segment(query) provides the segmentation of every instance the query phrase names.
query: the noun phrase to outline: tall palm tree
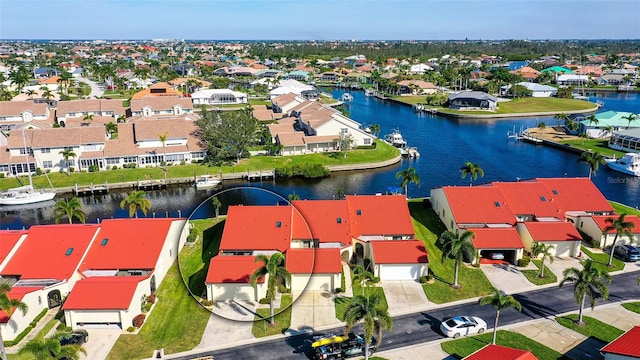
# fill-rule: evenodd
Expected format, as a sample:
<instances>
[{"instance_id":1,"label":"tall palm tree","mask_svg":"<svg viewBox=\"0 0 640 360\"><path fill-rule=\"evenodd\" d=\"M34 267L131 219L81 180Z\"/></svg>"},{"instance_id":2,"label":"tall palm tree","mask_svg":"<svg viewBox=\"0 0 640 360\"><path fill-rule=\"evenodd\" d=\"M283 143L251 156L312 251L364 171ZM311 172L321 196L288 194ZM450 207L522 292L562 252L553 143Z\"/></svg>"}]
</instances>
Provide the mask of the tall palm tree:
<instances>
[{"instance_id":1,"label":"tall palm tree","mask_svg":"<svg viewBox=\"0 0 640 360\"><path fill-rule=\"evenodd\" d=\"M546 261L547 257L550 261L550 263L553 263L554 259L551 255L551 251L554 247L554 245L541 243L539 242L534 242L532 246L532 253L535 258L537 258L542 254L540 270L538 277L544 278L545 259Z\"/></svg>"},{"instance_id":2,"label":"tall palm tree","mask_svg":"<svg viewBox=\"0 0 640 360\"><path fill-rule=\"evenodd\" d=\"M562 124L564 122L566 123L567 120L569 120L569 116L565 113L554 114L554 118L558 120L558 125Z\"/></svg>"},{"instance_id":3,"label":"tall palm tree","mask_svg":"<svg viewBox=\"0 0 640 360\"><path fill-rule=\"evenodd\" d=\"M496 308L496 315L493 330L493 337L492 344L496 345L496 337L499 319L501 310L509 308L514 308L518 310L518 311L522 311L522 305L514 297L510 295L506 295L502 290L494 289L492 294L479 299L479 305L491 305Z\"/></svg>"},{"instance_id":4,"label":"tall palm tree","mask_svg":"<svg viewBox=\"0 0 640 360\"><path fill-rule=\"evenodd\" d=\"M589 173L588 177L591 179L592 173L595 177L600 165L606 164L605 158L599 152L595 152L585 151L581 155L577 162L584 162L588 164L589 168Z\"/></svg>"},{"instance_id":5,"label":"tall palm tree","mask_svg":"<svg viewBox=\"0 0 640 360\"><path fill-rule=\"evenodd\" d=\"M611 276L601 268L596 266L592 259L588 259L582 262L583 268L584 269L580 270L574 267L565 269L563 273L564 279L560 282L559 287L561 287L567 282L574 282L574 296L576 301L579 305L579 312L578 325L584 325L583 318L583 307L587 296L589 296L591 301L591 308L594 308L598 293L605 301L608 297L608 288L606 284L603 280L609 283L611 282Z\"/></svg>"},{"instance_id":6,"label":"tall palm tree","mask_svg":"<svg viewBox=\"0 0 640 360\"><path fill-rule=\"evenodd\" d=\"M380 281L379 277L377 277L371 272L366 269L360 265L358 265L353 268L352 283L358 283L361 287L362 293L364 296L364 288L372 285Z\"/></svg>"},{"instance_id":7,"label":"tall palm tree","mask_svg":"<svg viewBox=\"0 0 640 360\"><path fill-rule=\"evenodd\" d=\"M371 124L369 128L373 135L378 136L380 132L380 125L378 124Z\"/></svg>"},{"instance_id":8,"label":"tall palm tree","mask_svg":"<svg viewBox=\"0 0 640 360\"><path fill-rule=\"evenodd\" d=\"M637 118L636 114L630 113L629 114L621 118L628 121L628 123L627 130L630 126L631 122L635 121Z\"/></svg>"},{"instance_id":9,"label":"tall palm tree","mask_svg":"<svg viewBox=\"0 0 640 360\"><path fill-rule=\"evenodd\" d=\"M416 171L416 169L412 167L407 168L407 169L400 171L396 173L396 178L401 180L400 187L404 188L404 193L408 198L408 184L413 183L420 186L420 178Z\"/></svg>"},{"instance_id":10,"label":"tall palm tree","mask_svg":"<svg viewBox=\"0 0 640 360\"><path fill-rule=\"evenodd\" d=\"M6 283L2 283L0 286L0 310L3 310L10 318L16 308L19 310L25 315L28 311L28 307L25 303L20 300L16 299L11 299L8 295L11 289L10 285ZM0 330L0 351L3 360L7 360L6 350L4 346L4 342Z\"/></svg>"},{"instance_id":11,"label":"tall palm tree","mask_svg":"<svg viewBox=\"0 0 640 360\"><path fill-rule=\"evenodd\" d=\"M69 160L70 158L74 158L78 155L73 151L73 149L69 147L62 150L58 153L63 156L65 162L65 166L67 169L67 175L70 175L70 171Z\"/></svg>"},{"instance_id":12,"label":"tall palm tree","mask_svg":"<svg viewBox=\"0 0 640 360\"><path fill-rule=\"evenodd\" d=\"M164 167L164 174L165 182L166 184L167 175L167 171L166 150L166 142L168 135L168 131L166 131L162 134L157 135L162 144L163 150L163 157L165 166Z\"/></svg>"},{"instance_id":13,"label":"tall palm tree","mask_svg":"<svg viewBox=\"0 0 640 360\"><path fill-rule=\"evenodd\" d=\"M612 265L613 257L618 238L623 238L621 237L627 236L630 241L633 239L633 235L631 231L635 226L634 222L625 221L625 216L628 215L623 213L619 215L618 219L610 218L606 218L604 223L608 224L603 231L604 236L610 231L615 230L616 232L610 252L609 262L608 262L607 266L611 267ZM603 248L604 248L606 244L603 244Z\"/></svg>"},{"instance_id":14,"label":"tall palm tree","mask_svg":"<svg viewBox=\"0 0 640 360\"><path fill-rule=\"evenodd\" d=\"M453 257L455 264L454 283L452 286L455 288L459 288L458 280L458 276L460 263L463 259L465 252L472 252L476 250L470 240L475 237L475 233L466 229L459 237L454 233L450 231L444 231L437 240L437 244L442 250L442 256L441 260L443 264L449 257Z\"/></svg>"},{"instance_id":15,"label":"tall palm tree","mask_svg":"<svg viewBox=\"0 0 640 360\"><path fill-rule=\"evenodd\" d=\"M600 136L602 137L606 135L607 134L609 134L610 137L613 131L613 127L610 125L608 125L602 128Z\"/></svg>"},{"instance_id":16,"label":"tall palm tree","mask_svg":"<svg viewBox=\"0 0 640 360\"><path fill-rule=\"evenodd\" d=\"M461 173L462 178L465 179L467 175L469 175L470 181L470 186L472 186L472 181L477 180L478 176L483 177L484 177L484 171L478 164L468 161L464 163L464 164L459 170Z\"/></svg>"},{"instance_id":17,"label":"tall palm tree","mask_svg":"<svg viewBox=\"0 0 640 360\"><path fill-rule=\"evenodd\" d=\"M365 359L369 359L369 344L372 339L373 335L377 330L376 349L382 343L382 330L391 331L393 324L393 319L389 314L387 309L384 309L382 305L382 295L378 292L373 292L367 295L356 295L347 307L345 311L345 334L348 334L351 329L354 325L362 320L364 323L364 334Z\"/></svg>"},{"instance_id":18,"label":"tall palm tree","mask_svg":"<svg viewBox=\"0 0 640 360\"><path fill-rule=\"evenodd\" d=\"M589 123L589 125L597 125L599 124L599 120L598 119L595 115L596 114L590 114L590 115L586 117L586 119Z\"/></svg>"},{"instance_id":19,"label":"tall palm tree","mask_svg":"<svg viewBox=\"0 0 640 360\"><path fill-rule=\"evenodd\" d=\"M146 192L139 190L135 190L119 203L122 209L129 208L129 217L137 217L137 213L138 209L142 211L145 216L151 208L151 202L146 197Z\"/></svg>"},{"instance_id":20,"label":"tall palm tree","mask_svg":"<svg viewBox=\"0 0 640 360\"><path fill-rule=\"evenodd\" d=\"M250 279L252 286L256 286L258 281L263 279L268 275L267 290L267 299L269 300L270 308L270 322L273 326L275 320L274 317L274 303L278 279L285 280L288 284L291 278L291 274L286 268L284 264L285 256L278 252L277 252L270 256L262 254L255 256L255 262L262 262L263 264L260 268L256 269L250 276Z\"/></svg>"},{"instance_id":21,"label":"tall palm tree","mask_svg":"<svg viewBox=\"0 0 640 360\"><path fill-rule=\"evenodd\" d=\"M60 340L70 336L71 334L67 332L57 332L53 335L43 339L37 337L25 344L24 347L19 350L19 354L32 354L36 359L43 360L57 360L61 359L76 360L80 360L80 353L81 353L86 355L86 351L80 344L71 344L61 345Z\"/></svg>"},{"instance_id":22,"label":"tall palm tree","mask_svg":"<svg viewBox=\"0 0 640 360\"><path fill-rule=\"evenodd\" d=\"M55 222L59 223L62 218L68 218L69 224L72 224L73 217L74 218L78 219L81 223L85 223L86 215L82 209L82 205L77 197L72 197L74 198L60 200L55 203L54 213L55 215Z\"/></svg>"}]
</instances>

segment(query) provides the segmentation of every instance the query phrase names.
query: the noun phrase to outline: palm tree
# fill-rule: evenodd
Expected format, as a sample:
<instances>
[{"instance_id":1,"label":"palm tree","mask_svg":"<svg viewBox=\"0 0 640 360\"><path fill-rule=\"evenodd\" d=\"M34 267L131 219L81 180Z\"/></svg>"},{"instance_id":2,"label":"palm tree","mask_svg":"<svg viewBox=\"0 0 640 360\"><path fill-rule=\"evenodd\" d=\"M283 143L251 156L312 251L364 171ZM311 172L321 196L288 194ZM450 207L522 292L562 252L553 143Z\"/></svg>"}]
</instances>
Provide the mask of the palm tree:
<instances>
[{"instance_id":1,"label":"palm tree","mask_svg":"<svg viewBox=\"0 0 640 360\"><path fill-rule=\"evenodd\" d=\"M463 259L465 252L472 252L476 250L470 240L475 237L475 233L469 230L465 230L459 237L454 233L450 231L444 231L437 240L437 244L442 250L442 256L441 260L443 264L448 257L453 257L455 264L454 283L451 287L458 288L462 287L458 283L458 275L460 263Z\"/></svg>"},{"instance_id":2,"label":"palm tree","mask_svg":"<svg viewBox=\"0 0 640 360\"><path fill-rule=\"evenodd\" d=\"M586 117L586 119L589 123L589 125L597 125L599 124L599 120L598 119L595 115L596 114L590 114L590 115Z\"/></svg>"},{"instance_id":3,"label":"palm tree","mask_svg":"<svg viewBox=\"0 0 640 360\"><path fill-rule=\"evenodd\" d=\"M67 175L70 175L70 171L69 160L71 158L75 158L77 155L74 153L72 148L69 147L62 150L58 153L63 156L67 170Z\"/></svg>"},{"instance_id":4,"label":"palm tree","mask_svg":"<svg viewBox=\"0 0 640 360\"><path fill-rule=\"evenodd\" d=\"M219 214L219 211L222 205L222 204L218 198L216 197L218 196L214 196L212 199L212 205L214 208L215 213L215 217L218 218Z\"/></svg>"},{"instance_id":5,"label":"palm tree","mask_svg":"<svg viewBox=\"0 0 640 360\"><path fill-rule=\"evenodd\" d=\"M86 114L85 116L84 114L83 121L90 123L93 121L94 117L94 115L92 114Z\"/></svg>"},{"instance_id":6,"label":"palm tree","mask_svg":"<svg viewBox=\"0 0 640 360\"><path fill-rule=\"evenodd\" d=\"M167 171L166 151L166 142L168 134L168 131L166 131L162 134L157 135L162 144L163 148L163 157L165 165L164 168L164 174L165 182L166 184L167 174L168 169Z\"/></svg>"},{"instance_id":7,"label":"palm tree","mask_svg":"<svg viewBox=\"0 0 640 360\"><path fill-rule=\"evenodd\" d=\"M345 330L345 334L348 334L353 326L362 320L364 323L364 334L365 359L369 358L368 350L370 341L372 340L373 335L377 330L377 339L375 347L378 348L382 341L382 330L391 331L393 324L393 319L389 314L387 309L384 309L382 305L382 295L378 292L373 292L367 295L356 295L346 309L344 318L346 323Z\"/></svg>"},{"instance_id":8,"label":"palm tree","mask_svg":"<svg viewBox=\"0 0 640 360\"><path fill-rule=\"evenodd\" d=\"M615 230L616 232L610 252L610 257L607 266L611 267L613 259L614 251L619 237L627 236L630 241L633 239L633 235L631 231L635 226L634 222L625 221L625 216L628 215L623 213L619 215L618 219L610 218L606 218L604 223L608 224L603 231L603 234L606 235L610 231ZM607 244L603 244L603 247Z\"/></svg>"},{"instance_id":9,"label":"palm tree","mask_svg":"<svg viewBox=\"0 0 640 360\"><path fill-rule=\"evenodd\" d=\"M69 337L71 334L67 332L57 332L53 335L44 339L36 337L25 344L24 347L19 350L19 354L32 354L36 359L49 360L56 360L60 359L77 360L81 358L79 352L86 355L86 351L80 344L71 344L61 345L60 340Z\"/></svg>"},{"instance_id":10,"label":"palm tree","mask_svg":"<svg viewBox=\"0 0 640 360\"><path fill-rule=\"evenodd\" d=\"M293 193L288 195L288 200L291 201L299 200L301 199L299 194L295 193L295 190Z\"/></svg>"},{"instance_id":11,"label":"palm tree","mask_svg":"<svg viewBox=\"0 0 640 360\"><path fill-rule=\"evenodd\" d=\"M362 265L358 265L353 268L352 283L358 283L361 287L362 293L364 296L364 288L369 286L380 281L379 277L374 276L374 274L366 269Z\"/></svg>"},{"instance_id":12,"label":"palm tree","mask_svg":"<svg viewBox=\"0 0 640 360\"><path fill-rule=\"evenodd\" d=\"M147 212L151 209L151 202L145 197L146 193L143 191L135 190L119 203L122 209L128 208L130 217L137 217L137 212L139 208L146 217Z\"/></svg>"},{"instance_id":13,"label":"palm tree","mask_svg":"<svg viewBox=\"0 0 640 360\"><path fill-rule=\"evenodd\" d=\"M611 283L611 276L603 269L596 266L592 259L588 259L582 262L583 270L580 270L574 267L565 269L563 273L564 279L560 282L559 287L561 287L567 282L574 282L574 296L576 301L579 305L579 312L578 325L584 325L583 318L583 309L586 296L589 296L591 300L591 308L594 308L598 293L605 301L608 297L608 288L604 281Z\"/></svg>"},{"instance_id":14,"label":"palm tree","mask_svg":"<svg viewBox=\"0 0 640 360\"><path fill-rule=\"evenodd\" d=\"M554 245L541 243L539 242L534 242L532 246L532 253L535 258L537 258L542 254L541 263L539 277L544 278L545 259L546 261L547 257L550 261L550 263L553 263L554 259L551 255L551 251L554 247Z\"/></svg>"},{"instance_id":15,"label":"palm tree","mask_svg":"<svg viewBox=\"0 0 640 360\"><path fill-rule=\"evenodd\" d=\"M6 283L2 283L0 286L0 310L3 310L10 318L12 315L15 309L20 310L25 316L28 310L28 306L20 300L16 299L11 299L8 295L11 289L10 285ZM4 346L4 342L0 330L0 351L3 360L7 360L7 356L6 351Z\"/></svg>"},{"instance_id":16,"label":"palm tree","mask_svg":"<svg viewBox=\"0 0 640 360\"><path fill-rule=\"evenodd\" d=\"M558 125L569 120L569 116L565 113L554 114L554 118L558 120Z\"/></svg>"},{"instance_id":17,"label":"palm tree","mask_svg":"<svg viewBox=\"0 0 640 360\"><path fill-rule=\"evenodd\" d=\"M613 131L613 127L610 125L608 125L602 128L600 136L602 137L606 135L607 134L609 134L610 137Z\"/></svg>"},{"instance_id":18,"label":"palm tree","mask_svg":"<svg viewBox=\"0 0 640 360\"><path fill-rule=\"evenodd\" d=\"M74 218L78 219L81 223L85 223L86 215L82 209L82 206L77 197L72 197L74 198L60 200L56 202L54 210L55 218L55 222L59 223L62 218L68 218L69 224L72 224L73 217Z\"/></svg>"},{"instance_id":19,"label":"palm tree","mask_svg":"<svg viewBox=\"0 0 640 360\"><path fill-rule=\"evenodd\" d=\"M378 124L372 124L369 128L373 135L378 136L378 135L380 132L380 125Z\"/></svg>"},{"instance_id":20,"label":"palm tree","mask_svg":"<svg viewBox=\"0 0 640 360\"><path fill-rule=\"evenodd\" d=\"M635 121L637 117L636 116L635 114L631 113L629 113L629 114L621 118L628 121L628 123L627 130L630 126L631 122Z\"/></svg>"},{"instance_id":21,"label":"palm tree","mask_svg":"<svg viewBox=\"0 0 640 360\"><path fill-rule=\"evenodd\" d=\"M36 91L32 89L29 89L23 92L28 96L29 96L30 99L33 99L33 97L36 93Z\"/></svg>"},{"instance_id":22,"label":"palm tree","mask_svg":"<svg viewBox=\"0 0 640 360\"><path fill-rule=\"evenodd\" d=\"M274 301L277 288L277 283L278 279L282 279L290 283L291 275L284 265L284 257L281 253L277 252L270 256L262 254L255 256L255 262L262 262L263 264L260 268L256 269L250 276L250 279L252 286L256 287L258 280L263 280L265 276L268 276L267 289L267 299L269 300L270 308L270 322L272 326L275 320L274 317Z\"/></svg>"},{"instance_id":23,"label":"palm tree","mask_svg":"<svg viewBox=\"0 0 640 360\"><path fill-rule=\"evenodd\" d=\"M491 305L496 308L496 315L493 330L493 337L492 344L496 345L496 337L498 324L501 310L509 308L515 308L519 311L522 311L522 306L512 295L507 295L502 291L495 288L492 294L479 299L479 305Z\"/></svg>"},{"instance_id":24,"label":"palm tree","mask_svg":"<svg viewBox=\"0 0 640 360\"><path fill-rule=\"evenodd\" d=\"M416 185L420 186L420 176L416 173L416 169L412 167L407 168L407 169L400 171L396 173L396 178L401 180L400 187L404 188L404 192L407 197L408 193L408 184L411 183L418 184Z\"/></svg>"},{"instance_id":25,"label":"palm tree","mask_svg":"<svg viewBox=\"0 0 640 360\"><path fill-rule=\"evenodd\" d=\"M460 173L461 171L462 179L465 179L467 175L469 175L470 181L470 186L472 186L472 181L477 180L478 176L483 177L484 177L484 170L477 164L468 161L459 169Z\"/></svg>"},{"instance_id":26,"label":"palm tree","mask_svg":"<svg viewBox=\"0 0 640 360\"><path fill-rule=\"evenodd\" d=\"M586 162L589 166L589 173L588 177L591 178L592 174L595 176L597 172L600 165L606 164L606 160L598 151L594 152L586 151L581 153L581 157L576 162Z\"/></svg>"}]
</instances>

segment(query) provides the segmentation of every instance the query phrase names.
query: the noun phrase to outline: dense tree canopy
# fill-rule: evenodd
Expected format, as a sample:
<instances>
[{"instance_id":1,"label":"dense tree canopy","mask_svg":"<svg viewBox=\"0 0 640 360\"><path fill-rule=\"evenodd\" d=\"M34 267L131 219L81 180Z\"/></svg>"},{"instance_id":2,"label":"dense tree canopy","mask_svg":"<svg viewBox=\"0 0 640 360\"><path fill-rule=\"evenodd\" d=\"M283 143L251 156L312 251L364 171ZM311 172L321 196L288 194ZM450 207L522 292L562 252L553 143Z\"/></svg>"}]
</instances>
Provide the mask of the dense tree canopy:
<instances>
[{"instance_id":1,"label":"dense tree canopy","mask_svg":"<svg viewBox=\"0 0 640 360\"><path fill-rule=\"evenodd\" d=\"M259 137L259 128L257 120L254 119L250 108L238 111L219 112L203 110L201 114L201 119L197 121L200 128L198 136L207 149L207 161L215 164L219 164L225 161L234 160L238 163L242 157L248 156L248 147L256 142Z\"/></svg>"}]
</instances>

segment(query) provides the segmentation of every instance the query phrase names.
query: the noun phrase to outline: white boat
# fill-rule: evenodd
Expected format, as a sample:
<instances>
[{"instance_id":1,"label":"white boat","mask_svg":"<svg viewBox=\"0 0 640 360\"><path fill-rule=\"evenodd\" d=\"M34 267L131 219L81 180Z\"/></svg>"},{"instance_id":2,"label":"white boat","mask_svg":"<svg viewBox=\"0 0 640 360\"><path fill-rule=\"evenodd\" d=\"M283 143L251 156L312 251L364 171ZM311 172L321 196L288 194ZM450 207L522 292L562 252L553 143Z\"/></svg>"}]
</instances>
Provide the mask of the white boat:
<instances>
[{"instance_id":1,"label":"white boat","mask_svg":"<svg viewBox=\"0 0 640 360\"><path fill-rule=\"evenodd\" d=\"M397 129L393 129L395 130L391 133L385 136L384 140L394 146L394 147L401 148L405 147L407 143L406 142L403 138L399 130Z\"/></svg>"},{"instance_id":2,"label":"white boat","mask_svg":"<svg viewBox=\"0 0 640 360\"><path fill-rule=\"evenodd\" d=\"M204 189L213 188L221 184L221 179L218 177L214 177L210 175L202 175L196 179L195 186L198 189Z\"/></svg>"},{"instance_id":3,"label":"white boat","mask_svg":"<svg viewBox=\"0 0 640 360\"><path fill-rule=\"evenodd\" d=\"M640 176L640 154L636 153L626 153L622 158L618 159L606 159L607 166L613 170L627 174L635 176Z\"/></svg>"},{"instance_id":4,"label":"white boat","mask_svg":"<svg viewBox=\"0 0 640 360\"><path fill-rule=\"evenodd\" d=\"M29 185L9 189L0 193L0 205L23 205L36 203L44 201L51 200L55 197L56 192L52 190L38 190L34 189L33 184L31 171L27 171L29 180ZM29 151L27 150L24 129L22 130L23 142L25 146L25 150L27 165L27 169L31 170L29 159Z\"/></svg>"},{"instance_id":5,"label":"white boat","mask_svg":"<svg viewBox=\"0 0 640 360\"><path fill-rule=\"evenodd\" d=\"M341 101L344 102L351 102L353 101L353 97L352 95L348 93L344 93L341 97Z\"/></svg>"},{"instance_id":6,"label":"white boat","mask_svg":"<svg viewBox=\"0 0 640 360\"><path fill-rule=\"evenodd\" d=\"M418 151L417 147L410 147L407 149L407 153L409 157L416 158L420 157L420 153Z\"/></svg>"},{"instance_id":7,"label":"white boat","mask_svg":"<svg viewBox=\"0 0 640 360\"><path fill-rule=\"evenodd\" d=\"M373 91L371 89L367 88L366 87L364 94L365 92L365 96L371 96L373 95Z\"/></svg>"}]
</instances>

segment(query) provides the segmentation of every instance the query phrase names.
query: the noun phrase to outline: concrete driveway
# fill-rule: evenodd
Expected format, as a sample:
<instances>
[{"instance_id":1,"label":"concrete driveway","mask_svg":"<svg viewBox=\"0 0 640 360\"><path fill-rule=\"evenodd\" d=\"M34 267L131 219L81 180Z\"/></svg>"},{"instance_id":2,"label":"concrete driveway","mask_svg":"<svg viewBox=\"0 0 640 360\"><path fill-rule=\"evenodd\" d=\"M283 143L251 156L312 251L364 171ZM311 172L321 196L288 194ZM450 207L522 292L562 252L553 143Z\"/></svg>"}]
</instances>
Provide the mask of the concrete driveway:
<instances>
[{"instance_id":1,"label":"concrete driveway","mask_svg":"<svg viewBox=\"0 0 640 360\"><path fill-rule=\"evenodd\" d=\"M291 326L287 333L295 334L312 331L316 331L320 328L332 325L341 327L342 323L335 317L335 304L334 300L335 296L333 293L325 291L304 291L302 292L293 292L294 300L292 307Z\"/></svg>"},{"instance_id":2,"label":"concrete driveway","mask_svg":"<svg viewBox=\"0 0 640 360\"><path fill-rule=\"evenodd\" d=\"M533 286L521 272L521 268L508 264L482 264L480 266L487 278L494 287L508 294L512 294L530 289ZM524 269L531 270L538 269L532 262Z\"/></svg>"},{"instance_id":3,"label":"concrete driveway","mask_svg":"<svg viewBox=\"0 0 640 360\"><path fill-rule=\"evenodd\" d=\"M239 321L221 317L215 314L211 314L200 343L194 350L203 349L209 349L219 347L223 347L227 344L248 341L255 339L252 333L252 327L253 323L250 321Z\"/></svg>"},{"instance_id":4,"label":"concrete driveway","mask_svg":"<svg viewBox=\"0 0 640 360\"><path fill-rule=\"evenodd\" d=\"M84 328L89 334L88 342L83 345L83 347L87 352L86 356L81 354L80 359L105 359L120 336L130 336L126 334L123 334L123 330L119 328Z\"/></svg>"},{"instance_id":5,"label":"concrete driveway","mask_svg":"<svg viewBox=\"0 0 640 360\"><path fill-rule=\"evenodd\" d=\"M423 310L424 308L429 302L420 283L416 281L411 280L409 281L383 281L380 286L383 288L389 307L389 312L391 316Z\"/></svg>"},{"instance_id":6,"label":"concrete driveway","mask_svg":"<svg viewBox=\"0 0 640 360\"><path fill-rule=\"evenodd\" d=\"M574 267L580 270L583 268L580 262L581 260L574 258L559 258L555 257L553 262L545 261L545 265L555 274L558 280L558 284L563 278L563 274L564 270L569 268Z\"/></svg>"}]
</instances>

